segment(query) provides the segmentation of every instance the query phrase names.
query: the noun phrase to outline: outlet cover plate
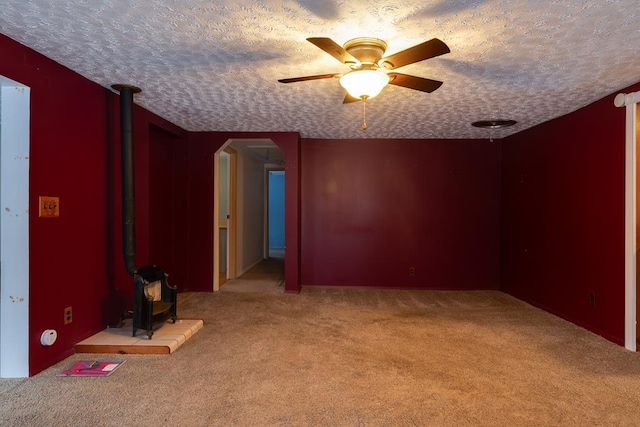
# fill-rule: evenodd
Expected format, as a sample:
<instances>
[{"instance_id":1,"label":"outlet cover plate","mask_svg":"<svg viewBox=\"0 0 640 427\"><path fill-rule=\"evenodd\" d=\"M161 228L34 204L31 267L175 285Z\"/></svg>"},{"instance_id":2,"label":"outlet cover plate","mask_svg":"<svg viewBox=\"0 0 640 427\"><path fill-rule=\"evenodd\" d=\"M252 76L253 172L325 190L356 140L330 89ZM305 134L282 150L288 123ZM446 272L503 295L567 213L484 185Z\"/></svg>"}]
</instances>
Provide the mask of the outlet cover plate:
<instances>
[{"instance_id":1,"label":"outlet cover plate","mask_svg":"<svg viewBox=\"0 0 640 427\"><path fill-rule=\"evenodd\" d=\"M64 310L64 325L66 325L72 322L73 318L72 317L72 307L66 307Z\"/></svg>"},{"instance_id":2,"label":"outlet cover plate","mask_svg":"<svg viewBox=\"0 0 640 427\"><path fill-rule=\"evenodd\" d=\"M59 217L59 197L45 196L39 196L39 217L51 218L55 218Z\"/></svg>"}]
</instances>

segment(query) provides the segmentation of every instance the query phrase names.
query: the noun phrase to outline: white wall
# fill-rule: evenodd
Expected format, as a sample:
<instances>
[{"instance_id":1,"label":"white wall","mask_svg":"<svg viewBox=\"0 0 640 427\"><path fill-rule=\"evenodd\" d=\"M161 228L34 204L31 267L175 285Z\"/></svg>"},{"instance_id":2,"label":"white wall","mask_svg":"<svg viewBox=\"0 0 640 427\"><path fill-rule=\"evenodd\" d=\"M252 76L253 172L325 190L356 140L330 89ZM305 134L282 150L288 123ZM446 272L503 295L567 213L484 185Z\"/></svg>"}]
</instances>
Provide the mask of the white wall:
<instances>
[{"instance_id":1,"label":"white wall","mask_svg":"<svg viewBox=\"0 0 640 427\"><path fill-rule=\"evenodd\" d=\"M237 201L238 209L237 238L238 246L237 261L237 276L247 271L263 259L264 233L264 170L263 163L242 149L238 149L238 164Z\"/></svg>"},{"instance_id":2,"label":"white wall","mask_svg":"<svg viewBox=\"0 0 640 427\"><path fill-rule=\"evenodd\" d=\"M220 186L219 209L219 220L226 220L229 213L228 201L229 197L229 155L225 152L220 152L219 171Z\"/></svg>"},{"instance_id":3,"label":"white wall","mask_svg":"<svg viewBox=\"0 0 640 427\"><path fill-rule=\"evenodd\" d=\"M219 170L218 174L219 178L219 195L218 199L219 211L218 219L226 221L228 219L229 211L229 154L221 151L219 161ZM219 272L223 273L228 271L228 255L227 251L228 241L228 228L221 228L219 230Z\"/></svg>"}]
</instances>

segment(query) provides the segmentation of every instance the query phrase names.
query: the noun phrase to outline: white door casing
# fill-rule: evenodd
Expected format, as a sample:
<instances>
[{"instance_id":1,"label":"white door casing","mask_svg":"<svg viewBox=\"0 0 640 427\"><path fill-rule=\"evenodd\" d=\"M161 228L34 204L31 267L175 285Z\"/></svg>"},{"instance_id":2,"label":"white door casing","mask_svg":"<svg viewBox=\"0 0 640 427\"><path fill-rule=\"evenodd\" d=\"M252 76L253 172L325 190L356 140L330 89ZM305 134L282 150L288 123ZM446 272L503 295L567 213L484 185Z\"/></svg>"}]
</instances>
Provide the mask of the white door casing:
<instances>
[{"instance_id":1,"label":"white door casing","mask_svg":"<svg viewBox=\"0 0 640 427\"><path fill-rule=\"evenodd\" d=\"M0 280L0 378L16 378L29 376L29 181L29 131L30 109L30 88L0 75L1 104L0 117Z\"/></svg>"},{"instance_id":2,"label":"white door casing","mask_svg":"<svg viewBox=\"0 0 640 427\"><path fill-rule=\"evenodd\" d=\"M614 104L618 107L626 106L625 137L625 299L624 332L625 348L632 351L636 351L636 279L637 275L636 266L636 194L637 190L636 181L636 120L636 111L637 105L640 101L640 91L629 94L620 93L615 97Z\"/></svg>"}]
</instances>

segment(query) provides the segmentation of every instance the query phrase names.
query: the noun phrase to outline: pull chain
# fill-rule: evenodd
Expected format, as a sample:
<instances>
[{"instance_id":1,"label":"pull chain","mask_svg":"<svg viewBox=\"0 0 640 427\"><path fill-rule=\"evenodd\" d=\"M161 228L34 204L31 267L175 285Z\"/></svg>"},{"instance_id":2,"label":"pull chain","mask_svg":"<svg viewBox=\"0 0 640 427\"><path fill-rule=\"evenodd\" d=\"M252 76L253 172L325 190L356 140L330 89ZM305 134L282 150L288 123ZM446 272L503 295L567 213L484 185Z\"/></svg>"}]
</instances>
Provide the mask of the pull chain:
<instances>
[{"instance_id":1,"label":"pull chain","mask_svg":"<svg viewBox=\"0 0 640 427\"><path fill-rule=\"evenodd\" d=\"M366 96L362 96L363 102L363 122L362 129L365 130L367 129L366 118L366 101L368 97Z\"/></svg>"}]
</instances>

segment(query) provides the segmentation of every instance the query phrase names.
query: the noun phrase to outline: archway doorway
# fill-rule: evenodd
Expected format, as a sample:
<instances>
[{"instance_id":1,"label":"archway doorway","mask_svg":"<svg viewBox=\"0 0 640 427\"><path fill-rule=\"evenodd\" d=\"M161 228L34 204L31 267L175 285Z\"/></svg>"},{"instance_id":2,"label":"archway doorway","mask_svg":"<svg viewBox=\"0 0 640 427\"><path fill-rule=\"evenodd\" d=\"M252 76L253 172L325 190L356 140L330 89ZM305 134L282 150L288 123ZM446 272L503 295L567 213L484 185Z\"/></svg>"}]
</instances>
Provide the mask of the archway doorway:
<instances>
[{"instance_id":1,"label":"archway doorway","mask_svg":"<svg viewBox=\"0 0 640 427\"><path fill-rule=\"evenodd\" d=\"M214 195L213 290L217 292L226 280L233 280L245 273L269 256L264 250L267 233L265 229L266 206L265 171L269 168L282 168L284 164L284 154L271 139L232 139L226 141L217 151L214 156Z\"/></svg>"}]
</instances>

